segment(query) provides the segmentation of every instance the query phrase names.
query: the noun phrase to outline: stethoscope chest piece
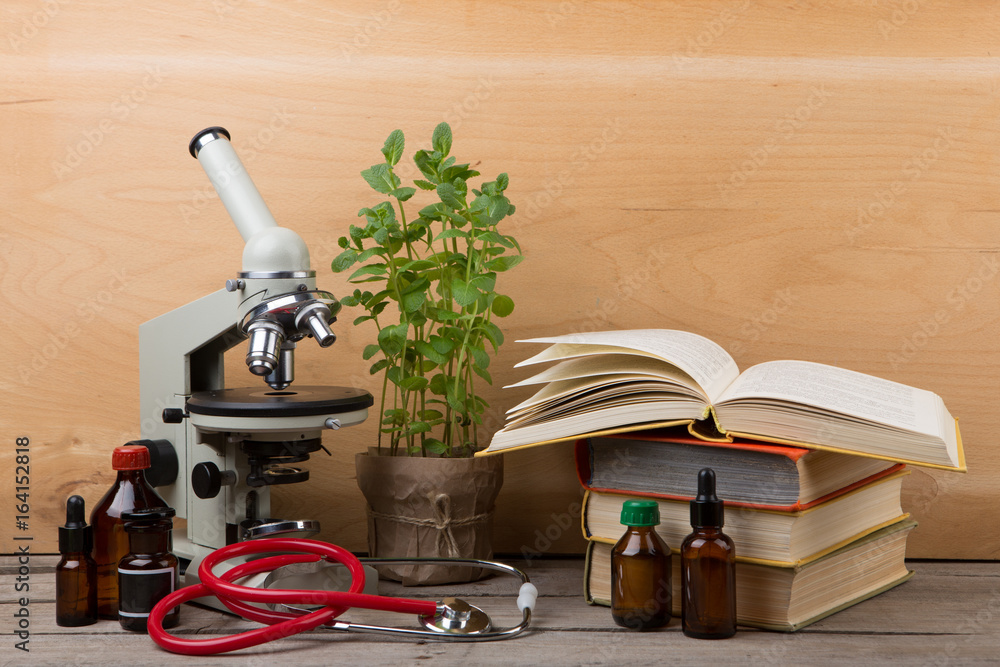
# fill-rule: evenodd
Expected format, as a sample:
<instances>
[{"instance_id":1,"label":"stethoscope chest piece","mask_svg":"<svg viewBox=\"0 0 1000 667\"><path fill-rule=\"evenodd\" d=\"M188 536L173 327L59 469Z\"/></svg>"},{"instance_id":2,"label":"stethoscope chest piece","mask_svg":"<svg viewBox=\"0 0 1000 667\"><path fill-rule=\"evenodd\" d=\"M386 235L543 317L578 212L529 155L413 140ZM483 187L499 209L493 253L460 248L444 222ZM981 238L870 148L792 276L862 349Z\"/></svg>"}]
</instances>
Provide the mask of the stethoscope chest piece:
<instances>
[{"instance_id":1,"label":"stethoscope chest piece","mask_svg":"<svg viewBox=\"0 0 1000 667\"><path fill-rule=\"evenodd\" d=\"M437 612L432 616L419 616L420 623L430 631L446 635L474 635L486 633L491 630L491 623L487 614L477 607L457 598L444 598L438 606Z\"/></svg>"}]
</instances>

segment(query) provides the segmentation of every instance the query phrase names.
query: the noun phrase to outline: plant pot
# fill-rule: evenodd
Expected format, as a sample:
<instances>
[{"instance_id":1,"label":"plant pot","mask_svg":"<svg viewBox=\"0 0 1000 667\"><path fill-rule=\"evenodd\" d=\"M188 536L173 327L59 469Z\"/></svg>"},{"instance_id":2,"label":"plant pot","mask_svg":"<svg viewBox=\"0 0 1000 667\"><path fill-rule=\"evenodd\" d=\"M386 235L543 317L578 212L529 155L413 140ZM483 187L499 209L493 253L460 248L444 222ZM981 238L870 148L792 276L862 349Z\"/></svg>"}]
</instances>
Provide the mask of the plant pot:
<instances>
[{"instance_id":1,"label":"plant pot","mask_svg":"<svg viewBox=\"0 0 1000 667\"><path fill-rule=\"evenodd\" d=\"M376 557L407 557L492 558L492 532L495 501L502 484L503 456L479 458L434 458L379 455L374 447L369 452L356 454L357 482L368 503L368 533L369 553ZM408 586L476 581L486 573L482 569L462 566L424 565L378 566L380 575Z\"/></svg>"}]
</instances>

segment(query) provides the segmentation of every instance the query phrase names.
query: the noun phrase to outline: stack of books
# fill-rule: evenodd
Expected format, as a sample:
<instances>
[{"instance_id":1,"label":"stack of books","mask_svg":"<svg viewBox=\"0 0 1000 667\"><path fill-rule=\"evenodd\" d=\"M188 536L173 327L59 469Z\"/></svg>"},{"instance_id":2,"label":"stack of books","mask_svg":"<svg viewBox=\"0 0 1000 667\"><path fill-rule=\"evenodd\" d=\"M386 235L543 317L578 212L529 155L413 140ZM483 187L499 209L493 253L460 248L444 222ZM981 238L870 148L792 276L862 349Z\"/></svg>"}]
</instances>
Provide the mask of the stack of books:
<instances>
[{"instance_id":1,"label":"stack of books","mask_svg":"<svg viewBox=\"0 0 1000 667\"><path fill-rule=\"evenodd\" d=\"M552 367L514 386L543 384L537 393L508 412L508 421L483 454L575 439L577 471L586 492L582 520L584 535L588 540L584 597L593 604L610 604L611 548L625 530L619 523L621 504L630 497L654 498L660 505L660 536L676 550L690 530L688 501L695 495L698 470L708 466L716 471L718 496L726 502L725 530L735 542L737 557L737 612L739 624L791 632L897 585L911 577L904 560L907 535L916 525L901 508L900 496L907 463L960 471L966 468L957 423L936 394L844 369L807 362L779 361L760 364L741 373L725 350L706 338L682 331L644 330L579 334L531 340L551 346L522 364L557 362ZM674 613L679 616L679 558L674 557Z\"/></svg>"},{"instance_id":2,"label":"stack of books","mask_svg":"<svg viewBox=\"0 0 1000 667\"><path fill-rule=\"evenodd\" d=\"M911 576L904 563L906 537L915 524L902 510L899 497L906 466L876 459L740 440L725 444L702 442L674 431L655 431L580 440L576 447L577 469L586 491L582 521L588 543L585 588L587 602L609 605L611 592L610 569L611 548L625 530L618 521L622 502L632 496L658 500L662 522L656 531L675 550L691 531L688 501L694 496L697 471L706 466L716 470L718 496L726 501L725 532L735 541L737 556L737 614L739 624L792 631L903 582ZM674 590L674 614L679 614L680 590ZM679 573L672 583L679 588ZM679 557L673 563L679 571Z\"/></svg>"}]
</instances>

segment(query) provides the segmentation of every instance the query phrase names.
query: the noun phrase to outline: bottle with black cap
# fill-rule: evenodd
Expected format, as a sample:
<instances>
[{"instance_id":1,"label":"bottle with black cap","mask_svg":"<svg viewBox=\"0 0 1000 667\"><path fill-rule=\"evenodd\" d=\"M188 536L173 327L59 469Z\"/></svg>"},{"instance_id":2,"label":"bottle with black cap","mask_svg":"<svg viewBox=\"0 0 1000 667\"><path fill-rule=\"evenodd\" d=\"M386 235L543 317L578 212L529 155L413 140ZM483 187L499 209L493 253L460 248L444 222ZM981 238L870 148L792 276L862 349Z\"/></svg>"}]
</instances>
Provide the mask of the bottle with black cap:
<instances>
[{"instance_id":1,"label":"bottle with black cap","mask_svg":"<svg viewBox=\"0 0 1000 667\"><path fill-rule=\"evenodd\" d=\"M66 525L58 527L58 545L62 557L56 568L56 623L60 626L83 626L97 622L97 566L90 554L93 544L93 530L85 521L85 504L82 496L74 495L68 499L66 507Z\"/></svg>"},{"instance_id":2,"label":"bottle with black cap","mask_svg":"<svg viewBox=\"0 0 1000 667\"><path fill-rule=\"evenodd\" d=\"M154 606L163 598L178 588L178 560L172 552L172 521L176 511L168 506L138 509L121 513L129 543L129 553L120 560L117 569L119 584L119 623L125 630L147 632L148 617ZM162 628L170 628L178 625L180 608L175 607L167 613L162 622Z\"/></svg>"},{"instance_id":3,"label":"bottle with black cap","mask_svg":"<svg viewBox=\"0 0 1000 667\"><path fill-rule=\"evenodd\" d=\"M690 514L693 531L684 541L680 550L681 564L682 629L686 636L705 639L720 639L734 636L736 628L735 546L731 538L722 532L724 521L724 504L716 495L716 477L712 468L704 468L698 474L698 496L690 504Z\"/></svg>"}]
</instances>

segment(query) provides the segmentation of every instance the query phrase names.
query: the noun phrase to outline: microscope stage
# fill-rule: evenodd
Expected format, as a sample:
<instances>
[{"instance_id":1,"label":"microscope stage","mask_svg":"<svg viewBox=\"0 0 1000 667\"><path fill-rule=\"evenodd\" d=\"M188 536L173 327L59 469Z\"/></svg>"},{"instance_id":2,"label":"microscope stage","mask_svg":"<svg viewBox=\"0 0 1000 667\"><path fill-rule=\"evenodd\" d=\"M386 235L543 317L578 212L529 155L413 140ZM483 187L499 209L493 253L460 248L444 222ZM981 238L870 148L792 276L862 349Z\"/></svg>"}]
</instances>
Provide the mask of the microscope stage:
<instances>
[{"instance_id":1,"label":"microscope stage","mask_svg":"<svg viewBox=\"0 0 1000 667\"><path fill-rule=\"evenodd\" d=\"M352 387L322 386L303 386L277 391L265 386L224 389L193 393L187 402L187 408L190 413L198 415L245 418L266 418L328 415L355 411L372 407L374 400L368 391Z\"/></svg>"}]
</instances>

